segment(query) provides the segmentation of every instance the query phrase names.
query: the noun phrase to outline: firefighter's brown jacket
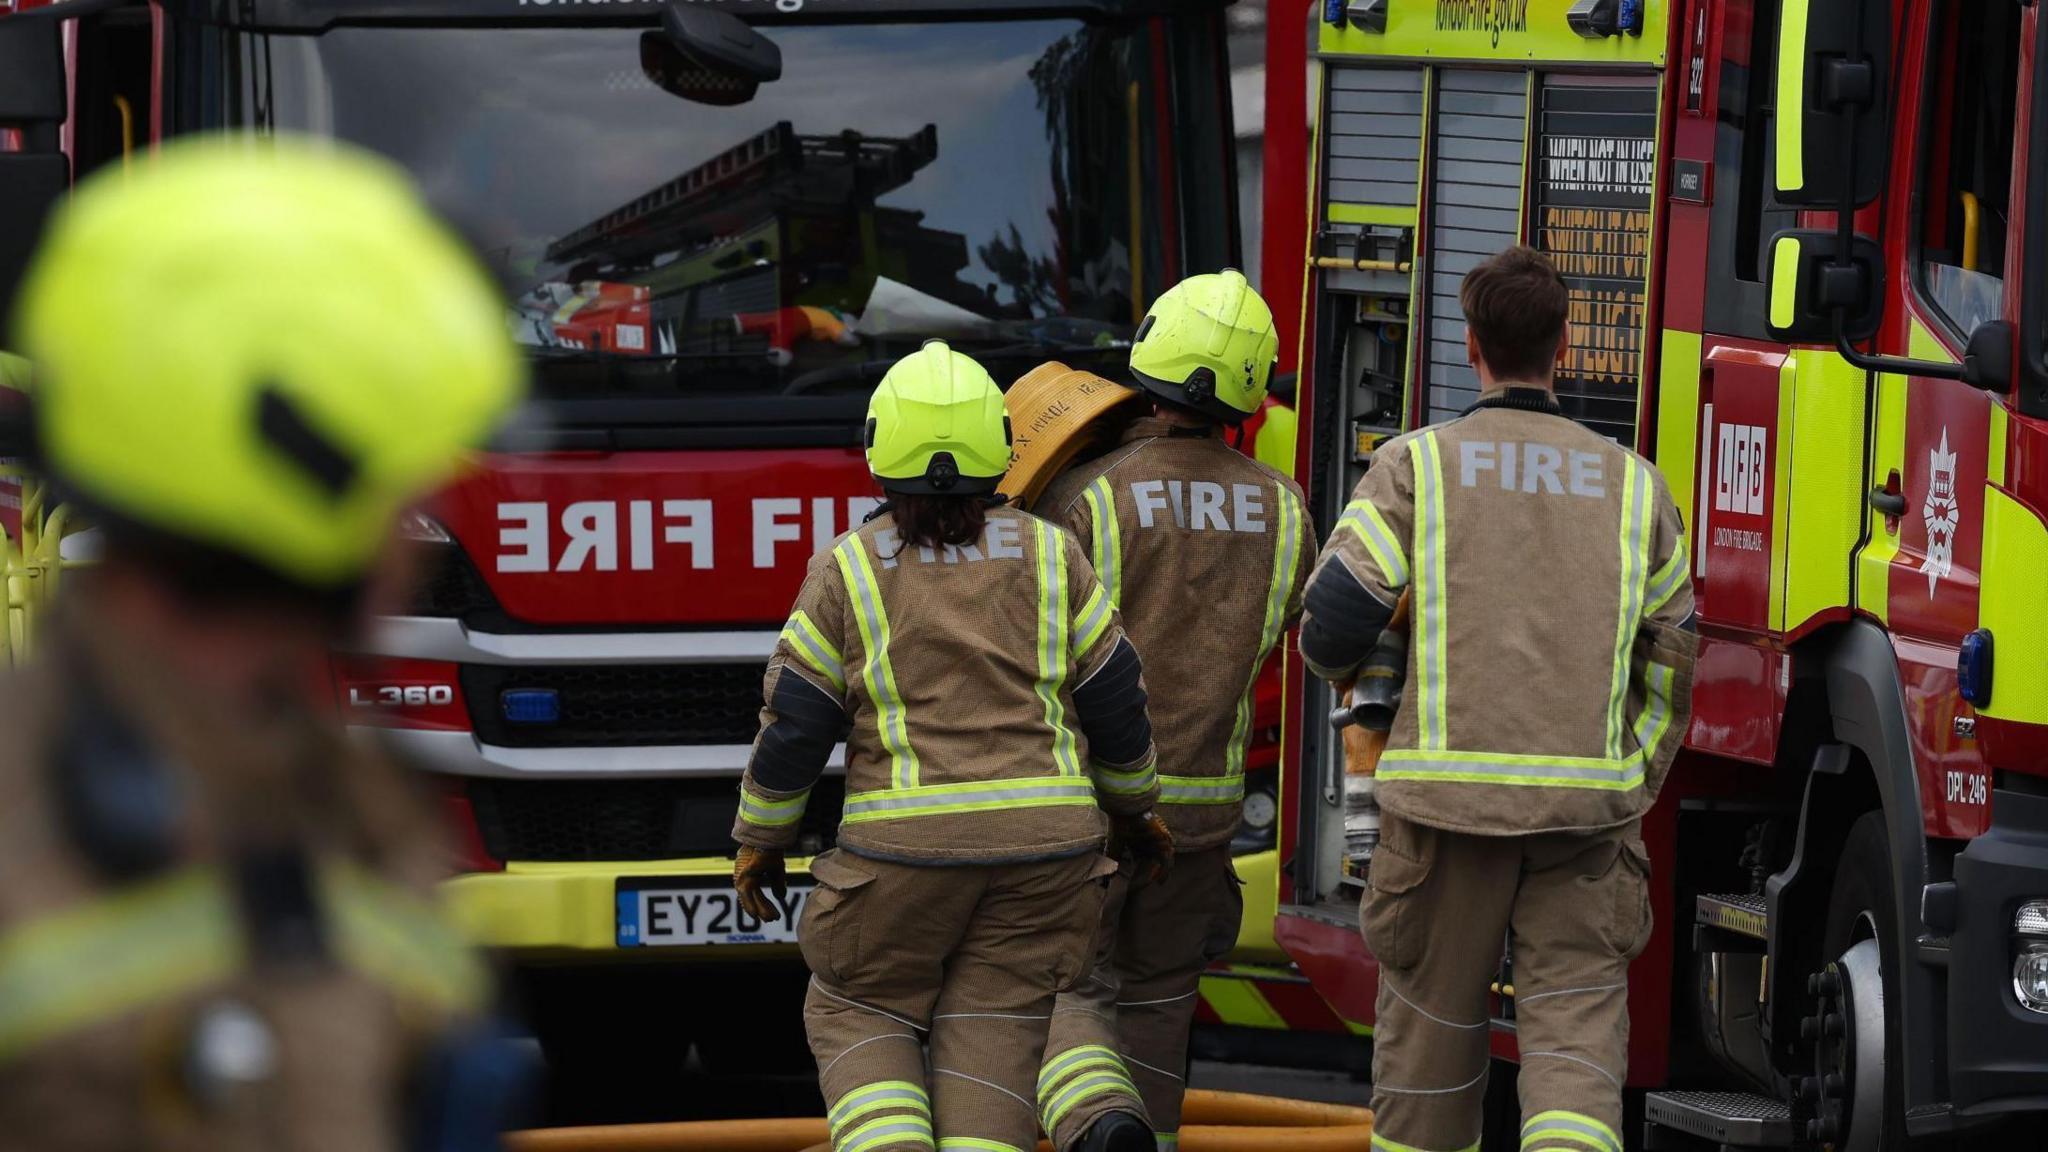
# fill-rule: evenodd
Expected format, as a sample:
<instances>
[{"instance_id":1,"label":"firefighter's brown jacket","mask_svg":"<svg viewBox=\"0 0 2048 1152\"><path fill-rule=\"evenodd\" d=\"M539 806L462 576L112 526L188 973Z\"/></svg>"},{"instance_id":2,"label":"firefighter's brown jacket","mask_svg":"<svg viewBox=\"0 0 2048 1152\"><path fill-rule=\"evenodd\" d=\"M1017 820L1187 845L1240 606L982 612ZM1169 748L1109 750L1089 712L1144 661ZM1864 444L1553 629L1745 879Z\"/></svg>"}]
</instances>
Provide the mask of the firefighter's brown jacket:
<instances>
[{"instance_id":1,"label":"firefighter's brown jacket","mask_svg":"<svg viewBox=\"0 0 2048 1152\"><path fill-rule=\"evenodd\" d=\"M1310 584L1301 637L1302 654L1317 674L1341 681L1364 659L1404 588L1412 597L1409 669L1404 697L1378 771L1378 800L1386 811L1423 825L1472 834L1514 834L1611 828L1638 817L1652 803L1689 724L1694 645L1690 572L1679 515L1659 473L1643 459L1559 414L1545 391L1512 389L1457 419L1391 440L1380 448L1326 545Z\"/></svg>"},{"instance_id":2,"label":"firefighter's brown jacket","mask_svg":"<svg viewBox=\"0 0 2048 1152\"><path fill-rule=\"evenodd\" d=\"M1015 509L991 508L979 543L939 549L906 547L886 511L815 557L767 670L762 727L745 775L734 837L744 844L783 849L795 844L809 794L838 740L846 743L847 797L837 843L860 855L906 862L992 863L1057 857L1096 849L1105 836L1103 813L1142 813L1159 795L1140 667L1111 602L1077 544L1057 526Z\"/></svg>"},{"instance_id":3,"label":"firefighter's brown jacket","mask_svg":"<svg viewBox=\"0 0 2048 1152\"><path fill-rule=\"evenodd\" d=\"M399 1147L410 1081L442 1027L480 1007L486 994L482 971L428 902L446 863L433 811L398 766L349 741L306 708L286 705L252 716L208 699L111 634L66 618L46 664L0 686L0 1147L54 1152L135 1150L372 1152ZM167 837L135 836L119 805L89 816L115 793L132 803L161 785ZM82 762L124 757L162 765L164 772L115 774L84 790Z\"/></svg>"},{"instance_id":4,"label":"firefighter's brown jacket","mask_svg":"<svg viewBox=\"0 0 2048 1152\"><path fill-rule=\"evenodd\" d=\"M1125 626L1148 671L1161 777L1161 811L1181 849L1196 851L1228 842L1239 828L1247 745L1252 734L1254 686L1266 658L1298 613L1315 544L1301 492L1291 479L1229 447L1216 433L1178 429L1162 419L1134 420L1116 449L1067 472L1048 490L1039 507L1078 535L1122 615Z\"/></svg>"}]
</instances>

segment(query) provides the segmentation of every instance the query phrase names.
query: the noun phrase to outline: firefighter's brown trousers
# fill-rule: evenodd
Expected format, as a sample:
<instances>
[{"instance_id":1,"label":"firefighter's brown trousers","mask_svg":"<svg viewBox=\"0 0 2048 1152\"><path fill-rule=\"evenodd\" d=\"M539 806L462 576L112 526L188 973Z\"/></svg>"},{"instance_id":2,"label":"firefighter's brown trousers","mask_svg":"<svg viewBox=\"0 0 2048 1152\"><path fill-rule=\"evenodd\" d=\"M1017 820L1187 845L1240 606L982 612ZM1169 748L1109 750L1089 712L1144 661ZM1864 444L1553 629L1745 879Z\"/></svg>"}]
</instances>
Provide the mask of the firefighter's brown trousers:
<instances>
[{"instance_id":1,"label":"firefighter's brown trousers","mask_svg":"<svg viewBox=\"0 0 2048 1152\"><path fill-rule=\"evenodd\" d=\"M800 946L813 975L805 1005L806 1030L820 1074L835 1152L933 1152L933 1147L978 1152L1022 1152L1035 1146L1038 1122L1031 1098L1056 994L1078 979L1092 948L1113 864L1095 852L1051 861L1004 865L916 866L873 860L837 851L817 858L810 871L819 885L808 900L800 926ZM929 1074L919 1033L929 1033Z\"/></svg>"},{"instance_id":2,"label":"firefighter's brown trousers","mask_svg":"<svg viewBox=\"0 0 2048 1152\"><path fill-rule=\"evenodd\" d=\"M1450 1152L1477 1148L1489 1061L1489 990L1509 938L1519 1053L1522 1152L1624 1152L1619 1135L1627 1060L1626 974L1650 933L1647 864L1637 821L1608 831L1493 837L1442 832L1385 814L1360 914L1365 940L1380 964L1373 1074L1374 1147L1382 1152Z\"/></svg>"},{"instance_id":3,"label":"firefighter's brown trousers","mask_svg":"<svg viewBox=\"0 0 2048 1152\"><path fill-rule=\"evenodd\" d=\"M1242 899L1227 846L1181 855L1162 883L1131 888L1125 871L1111 884L1094 968L1074 989L1059 996L1037 1090L1041 1124L1061 1152L1075 1147L1091 1125L1109 1111L1124 1110L1146 1117L1164 1150L1176 1147L1188 1046L1202 970L1233 947L1242 914Z\"/></svg>"}]
</instances>

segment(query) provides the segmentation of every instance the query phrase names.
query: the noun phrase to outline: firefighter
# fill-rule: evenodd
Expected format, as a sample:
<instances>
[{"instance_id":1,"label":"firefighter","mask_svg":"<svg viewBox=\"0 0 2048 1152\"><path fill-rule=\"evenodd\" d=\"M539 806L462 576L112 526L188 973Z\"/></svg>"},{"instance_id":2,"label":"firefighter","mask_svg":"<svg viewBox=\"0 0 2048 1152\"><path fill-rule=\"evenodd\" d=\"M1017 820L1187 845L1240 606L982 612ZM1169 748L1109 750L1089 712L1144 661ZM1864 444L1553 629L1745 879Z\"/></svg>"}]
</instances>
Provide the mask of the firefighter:
<instances>
[{"instance_id":1,"label":"firefighter","mask_svg":"<svg viewBox=\"0 0 2048 1152\"><path fill-rule=\"evenodd\" d=\"M1489 984L1511 937L1525 1152L1622 1152L1622 1090L1627 1068L1627 968L1651 930L1641 818L1656 796L1688 724L1694 646L1690 576L1679 516L1658 472L1638 456L1565 417L1553 392L1555 368L1566 354L1567 287L1546 256L1519 246L1487 259L1465 277L1460 295L1482 398L1461 416L1383 444L1331 535L1310 581L1299 650L1317 676L1348 681L1408 592L1411 633L1406 687L1376 777L1382 822L1360 914L1364 937L1380 966L1373 1076L1374 1147L1389 1152L1446 1152L1477 1147L1489 1060Z\"/></svg>"},{"instance_id":2,"label":"firefighter","mask_svg":"<svg viewBox=\"0 0 2048 1152\"><path fill-rule=\"evenodd\" d=\"M1162 884L1114 883L1093 973L1059 1001L1037 1095L1043 1127L1062 1151L1171 1149L1177 1142L1187 1051L1201 972L1233 947L1243 909L1229 845L1240 824L1254 682L1281 633L1297 613L1315 543L1299 488L1287 477L1229 447L1222 431L1260 410L1278 347L1270 309L1235 270L1190 277L1159 297L1140 328L1130 359L1131 374L1153 403L1153 415L1130 422L1114 449L1065 473L1039 505L1082 540L1159 692L1151 699L1159 749L1161 810L1178 847L1175 869Z\"/></svg>"},{"instance_id":3,"label":"firefighter","mask_svg":"<svg viewBox=\"0 0 2048 1152\"><path fill-rule=\"evenodd\" d=\"M441 1090L479 1070L458 1028L484 1004L483 972L428 902L443 861L434 812L399 768L340 731L326 690L325 652L393 596L401 569L392 531L404 508L441 481L515 402L520 371L487 280L390 168L347 150L278 140L258 147L203 141L172 145L133 173L90 179L57 217L23 291L16 331L38 374L29 415L33 464L100 526L106 545L98 565L70 574L32 666L0 690L0 1125L7 1145L45 1150L446 1148L480 1103Z\"/></svg>"},{"instance_id":4,"label":"firefighter","mask_svg":"<svg viewBox=\"0 0 2048 1152\"><path fill-rule=\"evenodd\" d=\"M1034 1147L1038 1128L1030 1100L1055 996L1084 972L1113 866L1103 855L1104 814L1153 870L1172 861L1172 838L1151 809L1159 793L1140 662L1078 544L1053 524L994 502L1011 440L999 390L978 363L935 340L891 367L871 399L866 429L868 465L890 502L813 561L767 670L763 723L742 785L735 884L750 914L774 920L784 891L783 851L797 838L809 795L836 744L846 743L846 794L837 848L814 859L798 935L813 976L804 1011L837 1152L946 1148L1020 1152ZM930 1077L917 1033L929 1032Z\"/></svg>"}]
</instances>

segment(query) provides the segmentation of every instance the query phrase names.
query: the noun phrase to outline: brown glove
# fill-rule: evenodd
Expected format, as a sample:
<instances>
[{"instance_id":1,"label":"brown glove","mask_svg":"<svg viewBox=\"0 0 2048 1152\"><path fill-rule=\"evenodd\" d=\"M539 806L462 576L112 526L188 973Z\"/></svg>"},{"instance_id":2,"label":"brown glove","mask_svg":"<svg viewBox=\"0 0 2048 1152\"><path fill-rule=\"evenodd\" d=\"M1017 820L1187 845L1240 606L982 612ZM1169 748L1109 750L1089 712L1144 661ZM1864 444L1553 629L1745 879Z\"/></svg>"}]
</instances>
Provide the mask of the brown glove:
<instances>
[{"instance_id":1,"label":"brown glove","mask_svg":"<svg viewBox=\"0 0 2048 1152\"><path fill-rule=\"evenodd\" d=\"M787 876L783 851L743 845L738 850L733 877L733 884L740 903L746 912L765 923L781 919L777 901L766 894L771 890L778 899L787 896Z\"/></svg>"},{"instance_id":2,"label":"brown glove","mask_svg":"<svg viewBox=\"0 0 2048 1152\"><path fill-rule=\"evenodd\" d=\"M1115 817L1112 822L1112 839L1132 855L1135 865L1135 883L1142 885L1156 883L1164 879L1172 867L1175 850L1173 836L1163 819L1156 812L1148 811L1140 815Z\"/></svg>"}]
</instances>

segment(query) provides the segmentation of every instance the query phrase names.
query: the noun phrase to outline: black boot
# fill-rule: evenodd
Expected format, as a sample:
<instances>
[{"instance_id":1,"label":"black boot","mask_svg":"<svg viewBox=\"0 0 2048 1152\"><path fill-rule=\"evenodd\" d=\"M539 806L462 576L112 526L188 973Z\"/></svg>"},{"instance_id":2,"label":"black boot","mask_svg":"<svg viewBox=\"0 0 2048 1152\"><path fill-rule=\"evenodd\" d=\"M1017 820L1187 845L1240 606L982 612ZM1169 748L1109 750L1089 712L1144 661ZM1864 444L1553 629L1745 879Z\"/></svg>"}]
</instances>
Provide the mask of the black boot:
<instances>
[{"instance_id":1,"label":"black boot","mask_svg":"<svg viewBox=\"0 0 2048 1152\"><path fill-rule=\"evenodd\" d=\"M1105 1114L1089 1127L1074 1152L1155 1152L1155 1137L1148 1124L1136 1114L1125 1111L1114 1111Z\"/></svg>"}]
</instances>

